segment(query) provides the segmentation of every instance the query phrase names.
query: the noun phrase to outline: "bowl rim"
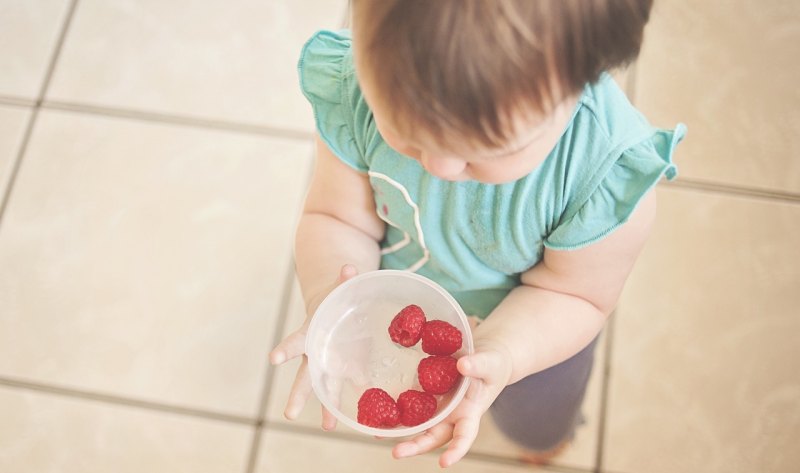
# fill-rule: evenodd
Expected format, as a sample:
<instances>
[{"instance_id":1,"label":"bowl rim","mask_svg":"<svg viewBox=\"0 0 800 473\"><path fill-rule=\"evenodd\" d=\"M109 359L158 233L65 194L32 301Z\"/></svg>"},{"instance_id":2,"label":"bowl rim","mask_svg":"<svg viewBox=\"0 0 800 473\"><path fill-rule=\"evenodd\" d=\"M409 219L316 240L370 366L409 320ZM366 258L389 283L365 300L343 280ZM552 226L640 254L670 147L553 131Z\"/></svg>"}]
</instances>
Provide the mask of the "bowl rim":
<instances>
[{"instance_id":1,"label":"bowl rim","mask_svg":"<svg viewBox=\"0 0 800 473\"><path fill-rule=\"evenodd\" d=\"M319 394L322 390L314 380L313 372L319 368L314 357L308 356L308 363L309 376L314 394L323 406L340 421L349 427L365 434L381 437L402 437L414 435L424 431L441 422L451 413L464 397L471 381L469 377L463 376L456 391L452 396L448 405L436 415L424 423L410 427L399 427L384 429L366 426L347 416L327 399ZM403 277L416 280L432 288L454 308L465 330L463 336L466 355L474 354L474 347L470 324L465 313L454 297L436 282L424 276L405 270L381 269L361 273L344 282L332 290L317 308L308 327L305 344L305 354L312 346L310 334L314 333L318 320L317 315L334 299L336 295L361 282L366 279Z\"/></svg>"}]
</instances>

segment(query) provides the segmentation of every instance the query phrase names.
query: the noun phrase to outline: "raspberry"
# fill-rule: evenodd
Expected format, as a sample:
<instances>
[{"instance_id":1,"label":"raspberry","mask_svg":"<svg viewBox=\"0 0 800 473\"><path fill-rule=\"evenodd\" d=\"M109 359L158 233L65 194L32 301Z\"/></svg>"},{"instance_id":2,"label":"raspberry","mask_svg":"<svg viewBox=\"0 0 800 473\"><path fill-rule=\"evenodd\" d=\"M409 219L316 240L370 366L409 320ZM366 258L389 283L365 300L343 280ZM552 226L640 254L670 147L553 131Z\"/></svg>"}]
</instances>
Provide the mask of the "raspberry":
<instances>
[{"instance_id":1,"label":"raspberry","mask_svg":"<svg viewBox=\"0 0 800 473\"><path fill-rule=\"evenodd\" d=\"M422 328L426 320L423 310L418 305L409 305L404 308L394 317L389 326L388 330L392 341L406 347L410 347L416 344L420 340Z\"/></svg>"},{"instance_id":2,"label":"raspberry","mask_svg":"<svg viewBox=\"0 0 800 473\"><path fill-rule=\"evenodd\" d=\"M379 388L370 388L363 393L358 402L358 406L357 421L361 424L378 428L390 428L398 425L400 413L397 404L391 396L385 391Z\"/></svg>"},{"instance_id":3,"label":"raspberry","mask_svg":"<svg viewBox=\"0 0 800 473\"><path fill-rule=\"evenodd\" d=\"M424 391L433 394L443 394L451 390L459 380L461 376L456 367L457 360L451 356L444 356L432 355L421 360L418 366L418 379L420 384Z\"/></svg>"},{"instance_id":4,"label":"raspberry","mask_svg":"<svg viewBox=\"0 0 800 473\"><path fill-rule=\"evenodd\" d=\"M451 355L461 348L462 342L462 334L456 327L445 321L439 320L432 320L425 323L422 329L421 340L422 338L422 350L426 353L432 355Z\"/></svg>"},{"instance_id":5,"label":"raspberry","mask_svg":"<svg viewBox=\"0 0 800 473\"><path fill-rule=\"evenodd\" d=\"M431 418L435 413L437 406L436 398L432 395L425 392L414 390L409 390L402 393L398 398L397 403L400 414L400 424L411 427L421 424Z\"/></svg>"}]
</instances>

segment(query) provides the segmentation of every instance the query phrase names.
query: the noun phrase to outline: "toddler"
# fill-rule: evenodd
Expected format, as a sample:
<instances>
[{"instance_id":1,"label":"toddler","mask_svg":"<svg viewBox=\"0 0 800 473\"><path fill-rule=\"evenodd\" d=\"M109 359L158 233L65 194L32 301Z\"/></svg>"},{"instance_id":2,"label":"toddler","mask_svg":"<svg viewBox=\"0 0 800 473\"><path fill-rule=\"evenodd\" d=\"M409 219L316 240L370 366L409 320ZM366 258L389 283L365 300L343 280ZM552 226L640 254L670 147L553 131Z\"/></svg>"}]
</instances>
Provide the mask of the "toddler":
<instances>
[{"instance_id":1,"label":"toddler","mask_svg":"<svg viewBox=\"0 0 800 473\"><path fill-rule=\"evenodd\" d=\"M475 353L458 359L458 371L473 379L465 398L445 421L393 448L395 458L417 455L450 443L438 461L444 468L464 457L476 437L482 415L489 410L499 428L522 448L524 460L543 463L567 446L581 420L580 409L592 365L594 344L615 304L655 219L655 196L652 190L661 177L674 178L673 149L686 132L682 124L673 130L654 129L629 102L607 72L636 58L653 0L353 0L353 31L320 31L304 46L299 65L301 89L313 106L318 133L316 166L296 233L295 250L297 273L309 317L332 288L359 272L390 268L413 271L437 281L456 298L466 312L483 320L474 330ZM300 368L284 413L290 419L297 417L311 391L305 361ZM269 357L275 365L302 354L308 321L273 350ZM323 412L323 429L332 429L336 422L330 412Z\"/></svg>"}]
</instances>

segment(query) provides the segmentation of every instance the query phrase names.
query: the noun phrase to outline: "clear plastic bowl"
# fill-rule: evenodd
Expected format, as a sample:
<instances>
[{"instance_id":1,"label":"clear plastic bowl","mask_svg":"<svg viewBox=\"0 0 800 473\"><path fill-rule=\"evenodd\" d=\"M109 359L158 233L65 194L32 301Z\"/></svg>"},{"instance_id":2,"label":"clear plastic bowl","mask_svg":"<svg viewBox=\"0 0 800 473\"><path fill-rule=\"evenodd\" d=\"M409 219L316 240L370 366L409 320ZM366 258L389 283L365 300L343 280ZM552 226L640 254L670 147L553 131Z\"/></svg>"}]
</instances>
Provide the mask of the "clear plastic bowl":
<instances>
[{"instance_id":1,"label":"clear plastic bowl","mask_svg":"<svg viewBox=\"0 0 800 473\"><path fill-rule=\"evenodd\" d=\"M433 281L411 272L392 270L380 270L361 274L345 282L333 290L317 309L309 326L306 342L306 351L312 387L320 402L341 422L355 430L370 435L384 437L400 437L413 435L423 431L442 421L463 398L470 380L463 376L455 388L445 395L437 396L437 411L431 419L417 426L386 429L370 427L357 423L357 401L366 389L374 387L385 389L396 401L400 393L410 389L422 390L417 379L417 368L419 361L427 356L421 349L421 341L412 347L403 347L392 342L388 333L389 324L396 314L407 305L414 304L422 308L428 320L445 320L462 331L462 348L452 356L457 358L463 355L473 353L473 341L468 321L462 309L450 294Z\"/></svg>"}]
</instances>

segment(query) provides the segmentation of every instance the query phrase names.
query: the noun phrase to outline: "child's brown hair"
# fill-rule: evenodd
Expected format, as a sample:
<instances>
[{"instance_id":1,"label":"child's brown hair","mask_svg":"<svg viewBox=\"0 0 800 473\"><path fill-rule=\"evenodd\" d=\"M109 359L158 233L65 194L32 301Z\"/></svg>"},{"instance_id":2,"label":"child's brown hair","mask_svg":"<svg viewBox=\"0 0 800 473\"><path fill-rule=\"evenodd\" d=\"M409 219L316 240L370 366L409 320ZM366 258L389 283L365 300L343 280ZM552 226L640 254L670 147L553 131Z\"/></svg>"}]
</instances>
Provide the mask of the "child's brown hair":
<instances>
[{"instance_id":1,"label":"child's brown hair","mask_svg":"<svg viewBox=\"0 0 800 473\"><path fill-rule=\"evenodd\" d=\"M371 81L390 107L396 124L406 133L421 129L441 143L451 138L467 138L489 147L501 145L507 137L509 121L518 113L550 112L561 99L579 92L586 84L598 80L602 72L631 62L639 53L644 27L649 17L653 0L353 0L354 45L359 61L359 76Z\"/></svg>"}]
</instances>

